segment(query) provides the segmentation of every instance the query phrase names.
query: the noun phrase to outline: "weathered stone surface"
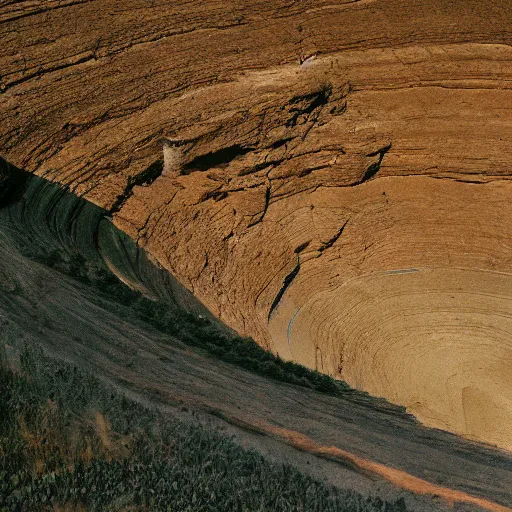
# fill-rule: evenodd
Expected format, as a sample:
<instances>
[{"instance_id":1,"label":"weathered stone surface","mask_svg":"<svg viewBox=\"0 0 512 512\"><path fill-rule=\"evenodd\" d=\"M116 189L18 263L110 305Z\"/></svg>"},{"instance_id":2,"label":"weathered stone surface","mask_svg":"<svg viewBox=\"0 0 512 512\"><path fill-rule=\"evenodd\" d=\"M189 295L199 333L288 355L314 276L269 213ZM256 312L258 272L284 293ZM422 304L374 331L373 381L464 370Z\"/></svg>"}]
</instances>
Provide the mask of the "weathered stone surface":
<instances>
[{"instance_id":1,"label":"weathered stone surface","mask_svg":"<svg viewBox=\"0 0 512 512\"><path fill-rule=\"evenodd\" d=\"M511 2L369 0L331 4L320 1L231 3L228 10L222 2L98 2L14 2L0 8L2 91L0 142L2 156L17 166L70 186L75 192L112 211L115 223L133 237L226 323L282 355L347 380L350 384L407 406L423 422L512 449L512 260L510 249L512 110Z\"/></svg>"}]
</instances>

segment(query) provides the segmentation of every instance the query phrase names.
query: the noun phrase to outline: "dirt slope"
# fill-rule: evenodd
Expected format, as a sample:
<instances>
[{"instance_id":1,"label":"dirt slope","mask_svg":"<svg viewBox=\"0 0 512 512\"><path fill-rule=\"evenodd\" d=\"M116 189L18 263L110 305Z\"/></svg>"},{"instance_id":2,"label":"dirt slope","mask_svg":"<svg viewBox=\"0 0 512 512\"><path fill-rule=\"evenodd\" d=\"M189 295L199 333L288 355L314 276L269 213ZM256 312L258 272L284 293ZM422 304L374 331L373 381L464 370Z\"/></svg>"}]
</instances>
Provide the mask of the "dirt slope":
<instances>
[{"instance_id":1,"label":"dirt slope","mask_svg":"<svg viewBox=\"0 0 512 512\"><path fill-rule=\"evenodd\" d=\"M183 345L180 341L130 317L131 310L110 301L90 287L23 256L18 249L20 241L33 247L50 243L52 235L62 243L70 243L69 235L85 246L95 209L69 207L77 201L60 194L55 198L43 187L44 194L9 210L0 210L0 333L3 350L11 357L23 343L37 343L54 356L74 363L116 386L133 397L193 421L213 421L235 435L239 443L257 448L275 460L292 463L306 472L340 487L347 487L393 499L403 494L413 511L446 510L452 501L457 511L484 510L512 510L512 462L510 454L461 439L443 431L425 428L403 414L380 406L377 402L350 394L334 397L303 388L270 380L223 362ZM48 204L64 216L41 215ZM67 214L74 223L68 226L59 223ZM77 222L82 214L88 222Z\"/></svg>"},{"instance_id":2,"label":"dirt slope","mask_svg":"<svg viewBox=\"0 0 512 512\"><path fill-rule=\"evenodd\" d=\"M508 157L511 151L511 2L366 0L331 4L319 0L299 2L199 2L96 1L10 2L0 6L2 90L0 154L11 163L65 185L113 213L115 223L135 239L229 326L260 341L261 345L409 408L424 423L512 449L512 370L509 224L511 187Z\"/></svg>"}]
</instances>

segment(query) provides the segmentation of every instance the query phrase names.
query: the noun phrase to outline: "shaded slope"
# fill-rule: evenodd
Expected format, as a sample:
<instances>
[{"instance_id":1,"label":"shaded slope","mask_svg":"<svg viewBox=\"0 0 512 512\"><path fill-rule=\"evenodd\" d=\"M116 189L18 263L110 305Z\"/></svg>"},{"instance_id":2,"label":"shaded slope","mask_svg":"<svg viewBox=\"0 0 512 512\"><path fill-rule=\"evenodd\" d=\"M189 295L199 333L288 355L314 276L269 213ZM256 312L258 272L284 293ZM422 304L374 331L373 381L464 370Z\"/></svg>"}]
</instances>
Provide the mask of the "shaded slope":
<instances>
[{"instance_id":1,"label":"shaded slope","mask_svg":"<svg viewBox=\"0 0 512 512\"><path fill-rule=\"evenodd\" d=\"M186 512L251 510L255 511L294 512L298 510L316 511L377 512L382 510L382 500L366 498L354 492L341 492L318 482L285 465L270 463L254 451L244 450L210 424L186 421L144 406L104 385L91 375L74 366L53 360L33 346L22 346L19 353L11 352L7 358L3 347L0 363L0 400L2 411L0 419L0 468L1 480L0 507L11 512L30 510L87 510L92 512L108 510L140 510L167 511L171 508ZM402 498L396 505L385 503L388 512L406 512Z\"/></svg>"},{"instance_id":2,"label":"shaded slope","mask_svg":"<svg viewBox=\"0 0 512 512\"><path fill-rule=\"evenodd\" d=\"M242 442L252 443L273 453L274 458L291 459L300 464L306 461L287 451L288 436L278 430L291 429L299 436L306 436L319 446L333 446L359 457L383 464L436 484L499 504L511 506L512 461L507 454L465 441L444 432L423 428L405 416L361 396L331 397L306 389L270 381L192 350L173 338L135 319L130 310L100 295L98 291L20 255L12 236L19 241L32 231L30 244L36 244L37 230L21 229L25 221L39 218L37 212L14 219L13 213L19 209L2 210L2 236L0 240L2 301L1 306L1 327L4 343L13 348L24 342L42 344L49 353L80 365L137 399L157 405L167 411L179 411L182 406L209 416L236 432ZM333 471L333 462L313 450L306 450L312 467L307 469L341 486L344 480L352 486L387 493L394 492L374 475L347 468L346 460L340 459L341 465ZM415 506L441 510L443 504L420 501ZM254 436L254 432L271 434L271 438ZM32 204L44 205L44 194L40 201ZM48 238L43 236L39 243L48 243Z\"/></svg>"}]
</instances>

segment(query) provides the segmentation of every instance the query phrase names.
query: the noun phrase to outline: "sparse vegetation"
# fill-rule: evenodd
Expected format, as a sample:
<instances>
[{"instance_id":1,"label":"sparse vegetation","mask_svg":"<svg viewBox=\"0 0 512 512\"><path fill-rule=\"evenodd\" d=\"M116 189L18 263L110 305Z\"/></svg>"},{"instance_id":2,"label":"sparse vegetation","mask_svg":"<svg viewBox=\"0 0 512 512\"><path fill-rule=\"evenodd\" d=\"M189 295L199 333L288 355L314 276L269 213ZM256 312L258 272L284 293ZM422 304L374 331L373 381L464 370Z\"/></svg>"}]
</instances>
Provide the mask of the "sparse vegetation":
<instances>
[{"instance_id":1,"label":"sparse vegetation","mask_svg":"<svg viewBox=\"0 0 512 512\"><path fill-rule=\"evenodd\" d=\"M262 348L252 339L229 335L223 332L206 318L201 318L176 307L150 299L121 282L112 272L95 262L87 260L80 254L54 250L48 253L28 254L33 258L82 282L94 287L101 293L129 308L131 316L135 316L162 331L175 336L185 343L206 351L224 361L232 363L259 374L281 381L305 387L329 394L336 395L350 389L347 384L293 362L286 362Z\"/></svg>"},{"instance_id":2,"label":"sparse vegetation","mask_svg":"<svg viewBox=\"0 0 512 512\"><path fill-rule=\"evenodd\" d=\"M313 511L402 512L406 510L403 499L391 504L376 498L364 498L355 492L334 490L288 466L271 464L256 452L244 450L220 432L198 421L188 423L144 406L129 399L73 366L50 359L35 347L24 347L21 352L19 364L14 368L2 360L0 371L0 512L16 512L78 510L103 511L175 511L179 512L228 511Z\"/></svg>"}]
</instances>

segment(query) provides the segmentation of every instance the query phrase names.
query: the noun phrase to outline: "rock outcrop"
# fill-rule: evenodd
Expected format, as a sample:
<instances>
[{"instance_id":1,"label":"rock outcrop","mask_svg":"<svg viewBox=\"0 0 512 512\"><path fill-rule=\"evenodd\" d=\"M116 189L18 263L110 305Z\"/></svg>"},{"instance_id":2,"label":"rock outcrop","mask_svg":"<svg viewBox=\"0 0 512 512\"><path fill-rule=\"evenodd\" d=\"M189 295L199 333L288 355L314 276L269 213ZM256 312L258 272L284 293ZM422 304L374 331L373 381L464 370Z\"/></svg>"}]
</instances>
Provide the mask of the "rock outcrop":
<instances>
[{"instance_id":1,"label":"rock outcrop","mask_svg":"<svg viewBox=\"0 0 512 512\"><path fill-rule=\"evenodd\" d=\"M363 0L332 4L319 0L300 2L238 2L226 9L222 2L154 2L97 0L61 2L14 2L0 8L1 32L3 41L0 151L10 163L62 184L111 212L115 224L136 240L228 325L281 355L348 381L352 385L405 406L423 422L512 450L512 258L510 248L512 117L512 48L508 45L512 25L511 2Z\"/></svg>"}]
</instances>

